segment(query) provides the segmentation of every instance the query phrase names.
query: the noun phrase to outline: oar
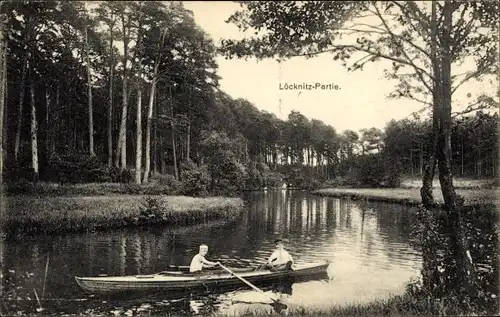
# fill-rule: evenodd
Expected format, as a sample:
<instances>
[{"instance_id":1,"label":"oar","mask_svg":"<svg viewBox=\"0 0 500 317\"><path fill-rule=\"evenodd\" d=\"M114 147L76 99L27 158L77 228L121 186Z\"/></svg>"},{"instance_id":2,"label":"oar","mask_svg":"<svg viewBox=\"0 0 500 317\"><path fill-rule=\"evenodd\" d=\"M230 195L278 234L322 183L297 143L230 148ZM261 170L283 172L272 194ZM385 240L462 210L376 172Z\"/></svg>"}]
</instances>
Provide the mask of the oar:
<instances>
[{"instance_id":1,"label":"oar","mask_svg":"<svg viewBox=\"0 0 500 317\"><path fill-rule=\"evenodd\" d=\"M230 269L219 263L220 268L221 267L232 275L236 277L249 286L255 290L267 296L268 296L268 298L272 300L275 306L272 306L278 311L280 311L287 308L287 306L277 300L276 300L260 289L242 277L236 274L230 270Z\"/></svg>"}]
</instances>

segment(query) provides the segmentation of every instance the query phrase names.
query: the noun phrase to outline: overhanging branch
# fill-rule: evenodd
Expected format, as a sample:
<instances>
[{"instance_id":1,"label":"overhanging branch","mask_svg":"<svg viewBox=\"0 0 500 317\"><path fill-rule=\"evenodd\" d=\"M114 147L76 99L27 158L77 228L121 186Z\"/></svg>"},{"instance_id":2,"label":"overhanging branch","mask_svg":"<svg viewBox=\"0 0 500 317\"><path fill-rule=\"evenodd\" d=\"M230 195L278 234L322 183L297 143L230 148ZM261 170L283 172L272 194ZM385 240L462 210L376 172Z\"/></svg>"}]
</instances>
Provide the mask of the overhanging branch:
<instances>
[{"instance_id":1,"label":"overhanging branch","mask_svg":"<svg viewBox=\"0 0 500 317\"><path fill-rule=\"evenodd\" d=\"M465 76L465 78L460 81L454 88L452 88L451 94L453 95L458 88L465 83L471 79L479 76L485 73L488 68L486 64L485 66L484 62L477 70L472 72Z\"/></svg>"},{"instance_id":2,"label":"overhanging branch","mask_svg":"<svg viewBox=\"0 0 500 317\"><path fill-rule=\"evenodd\" d=\"M393 32L392 33L387 23L380 13L379 9L375 6L376 13L378 17L379 17L387 31L391 36L392 39L400 46L402 53L405 57L407 60L411 61L410 57L408 55L400 43L396 42L398 40L396 36ZM422 74L413 62L410 62L412 67L413 66L419 78L426 88L431 92L433 91L432 87L425 81ZM429 56L428 53L427 56Z\"/></svg>"},{"instance_id":3,"label":"overhanging branch","mask_svg":"<svg viewBox=\"0 0 500 317\"><path fill-rule=\"evenodd\" d=\"M302 53L294 54L289 55L289 57L310 57L321 54L329 52L334 52L343 49L351 49L362 52L368 53L374 57L378 57L386 59L412 67L432 79L434 78L427 71L417 66L412 62L395 57L379 52L374 51L369 49L354 45L332 45L332 48L315 52Z\"/></svg>"}]
</instances>

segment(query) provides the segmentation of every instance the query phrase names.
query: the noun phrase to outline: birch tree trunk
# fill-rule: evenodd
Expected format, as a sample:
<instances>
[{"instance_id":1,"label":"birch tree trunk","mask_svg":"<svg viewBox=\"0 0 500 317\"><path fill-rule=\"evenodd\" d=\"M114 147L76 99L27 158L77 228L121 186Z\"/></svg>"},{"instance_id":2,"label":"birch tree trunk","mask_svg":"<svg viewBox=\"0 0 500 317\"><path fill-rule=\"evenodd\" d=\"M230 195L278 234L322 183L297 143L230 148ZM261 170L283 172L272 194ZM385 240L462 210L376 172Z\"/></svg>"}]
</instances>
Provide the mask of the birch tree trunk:
<instances>
[{"instance_id":1,"label":"birch tree trunk","mask_svg":"<svg viewBox=\"0 0 500 317\"><path fill-rule=\"evenodd\" d=\"M94 140L93 117L92 93L91 73L90 62L89 50L88 37L88 28L86 24L85 29L85 41L86 61L87 75L88 103L89 137L89 152L90 156L95 156L94 147Z\"/></svg>"},{"instance_id":2,"label":"birch tree trunk","mask_svg":"<svg viewBox=\"0 0 500 317\"><path fill-rule=\"evenodd\" d=\"M56 98L55 105L56 109L60 110L60 86L58 82L56 90ZM51 152L53 153L57 152L56 151L55 143L56 145L55 138L55 131L53 127L52 126L51 143L51 147L52 145Z\"/></svg>"},{"instance_id":3,"label":"birch tree trunk","mask_svg":"<svg viewBox=\"0 0 500 317\"><path fill-rule=\"evenodd\" d=\"M159 64L160 63L156 63L154 71L153 79L151 85L148 108L148 117L146 129L146 133L145 156L145 169L143 177L143 183L147 183L149 178L151 163L151 134L153 114L154 100L156 91L157 75Z\"/></svg>"},{"instance_id":4,"label":"birch tree trunk","mask_svg":"<svg viewBox=\"0 0 500 317\"><path fill-rule=\"evenodd\" d=\"M142 157L142 108L141 110L142 104L142 89L138 86L141 84L138 84L137 91L138 95L137 96L137 108L136 131L136 165L135 178L136 184L141 184L141 173L142 165L141 167Z\"/></svg>"},{"instance_id":5,"label":"birch tree trunk","mask_svg":"<svg viewBox=\"0 0 500 317\"><path fill-rule=\"evenodd\" d=\"M4 115L5 111L7 84L6 86L7 76L7 61L6 63L7 55L7 42L4 38L4 21L0 21L0 64L2 67L0 70L0 153L0 195L2 202L4 201L3 196L3 164L5 155L5 151L6 147L4 143ZM0 16L0 20L4 18L3 16Z\"/></svg>"},{"instance_id":6,"label":"birch tree trunk","mask_svg":"<svg viewBox=\"0 0 500 317\"><path fill-rule=\"evenodd\" d=\"M129 35L126 30L126 26L127 24L124 17L122 17L123 29L123 41L124 55L122 63L123 63L123 72L122 95L122 112L120 124L118 140L116 150L115 162L115 166L125 170L126 167L126 125L127 121L128 99L128 72L127 68L128 58L128 53Z\"/></svg>"},{"instance_id":7,"label":"birch tree trunk","mask_svg":"<svg viewBox=\"0 0 500 317\"><path fill-rule=\"evenodd\" d=\"M37 128L38 130L37 123L36 115L35 94L35 90L34 83L31 81L30 86L31 120L31 144L32 158L33 180L38 182L39 174L38 176L39 171L38 160L38 149Z\"/></svg>"},{"instance_id":8,"label":"birch tree trunk","mask_svg":"<svg viewBox=\"0 0 500 317\"><path fill-rule=\"evenodd\" d=\"M108 116L107 125L108 159L108 166L111 167L113 160L113 138L112 134L113 130L113 93L114 71L115 64L114 61L114 48L113 44L114 40L114 25L112 22L110 25L110 74L109 93Z\"/></svg>"},{"instance_id":9,"label":"birch tree trunk","mask_svg":"<svg viewBox=\"0 0 500 317\"><path fill-rule=\"evenodd\" d=\"M187 138L186 153L186 157L187 161L190 161L190 142L191 124L190 119L188 116L187 129Z\"/></svg>"},{"instance_id":10,"label":"birch tree trunk","mask_svg":"<svg viewBox=\"0 0 500 317\"><path fill-rule=\"evenodd\" d=\"M159 159L158 150L158 130L155 122L152 123L153 135L153 159L152 157L153 163L153 173L157 173L158 171L158 157ZM158 112L157 106L156 108L155 106L154 111L155 116L157 116Z\"/></svg>"}]
</instances>

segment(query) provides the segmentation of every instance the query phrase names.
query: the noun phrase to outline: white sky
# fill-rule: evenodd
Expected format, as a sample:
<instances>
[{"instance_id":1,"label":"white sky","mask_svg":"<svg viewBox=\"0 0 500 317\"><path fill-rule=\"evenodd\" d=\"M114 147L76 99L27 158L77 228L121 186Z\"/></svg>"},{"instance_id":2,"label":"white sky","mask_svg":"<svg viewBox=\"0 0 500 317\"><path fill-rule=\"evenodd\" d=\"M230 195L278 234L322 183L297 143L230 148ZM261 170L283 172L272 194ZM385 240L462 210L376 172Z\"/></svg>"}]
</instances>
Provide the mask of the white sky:
<instances>
[{"instance_id":1,"label":"white sky","mask_svg":"<svg viewBox=\"0 0 500 317\"><path fill-rule=\"evenodd\" d=\"M255 60L226 60L222 57L218 57L219 68L218 73L222 78L220 82L221 89L234 98L244 98L251 102L259 109L274 113L284 120L291 110L297 110L310 119L315 118L333 126L338 132L348 129L358 131L363 128L377 127L383 129L388 121L409 116L412 112L422 108L422 104L408 100L387 100L386 97L393 89L395 82L389 82L383 78L384 62L378 62L365 66L364 70L350 73L338 62L332 60L331 55L324 54L312 59L296 58L280 63L273 60L266 60L259 62ZM217 45L222 38L240 39L243 35L234 24L225 23L226 19L241 6L233 2L211 1L183 1L185 8L193 11L196 23L210 35ZM323 91L319 90L307 91L280 91L278 86L287 83L317 83L325 84L333 83L340 86L341 90ZM467 93L472 93L472 97L484 90L495 95L496 88L483 82L461 86L454 96L457 101L465 101ZM454 111L459 109L454 104Z\"/></svg>"}]
</instances>

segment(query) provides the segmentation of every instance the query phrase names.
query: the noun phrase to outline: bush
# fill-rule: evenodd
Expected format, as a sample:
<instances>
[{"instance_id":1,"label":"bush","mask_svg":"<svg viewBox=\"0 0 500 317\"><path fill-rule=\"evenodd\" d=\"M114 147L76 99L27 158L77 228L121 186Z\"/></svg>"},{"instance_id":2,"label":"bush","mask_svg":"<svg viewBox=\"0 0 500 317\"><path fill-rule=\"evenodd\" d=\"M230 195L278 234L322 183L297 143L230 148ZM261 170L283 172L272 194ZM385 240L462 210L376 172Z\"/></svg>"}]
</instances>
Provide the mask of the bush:
<instances>
[{"instance_id":1,"label":"bush","mask_svg":"<svg viewBox=\"0 0 500 317\"><path fill-rule=\"evenodd\" d=\"M244 189L245 185L245 181L247 177L247 172L244 166L236 160L234 154L228 151L220 151L212 157L208 167L211 177L211 190L213 195L230 196L236 195Z\"/></svg>"},{"instance_id":2,"label":"bush","mask_svg":"<svg viewBox=\"0 0 500 317\"><path fill-rule=\"evenodd\" d=\"M346 180L349 184L358 187L388 187L392 188L400 186L401 182L400 177L400 167L399 163L387 160L382 156L378 154L369 154L357 157L354 166L353 172L347 175Z\"/></svg>"},{"instance_id":3,"label":"bush","mask_svg":"<svg viewBox=\"0 0 500 317\"><path fill-rule=\"evenodd\" d=\"M151 182L159 185L163 187L171 188L172 190L176 190L180 188L180 181L176 180L174 175L168 174L153 174L150 179Z\"/></svg>"},{"instance_id":4,"label":"bush","mask_svg":"<svg viewBox=\"0 0 500 317\"><path fill-rule=\"evenodd\" d=\"M264 185L268 187L281 187L284 181L284 177L285 176L278 172L267 171L263 176Z\"/></svg>"},{"instance_id":5,"label":"bush","mask_svg":"<svg viewBox=\"0 0 500 317\"><path fill-rule=\"evenodd\" d=\"M121 169L114 167L109 167L105 165L99 160L97 156L90 156L87 154L71 154L62 156L54 155L49 158L47 167L44 171L43 179L53 182L59 182L60 184L69 183L73 184L80 183L94 183L115 182L128 183L132 181L134 176L131 170L127 169Z\"/></svg>"},{"instance_id":6,"label":"bush","mask_svg":"<svg viewBox=\"0 0 500 317\"><path fill-rule=\"evenodd\" d=\"M132 222L138 225L155 224L159 224L166 220L166 217L168 209L166 203L156 198L150 197L145 197L142 204L139 208L139 214Z\"/></svg>"},{"instance_id":7,"label":"bush","mask_svg":"<svg viewBox=\"0 0 500 317\"><path fill-rule=\"evenodd\" d=\"M210 176L207 168L205 165L197 166L193 161L189 161L181 164L181 172L180 179L181 177L180 193L184 195L197 197L203 197L208 195L208 191L210 183Z\"/></svg>"},{"instance_id":8,"label":"bush","mask_svg":"<svg viewBox=\"0 0 500 317\"><path fill-rule=\"evenodd\" d=\"M246 168L246 172L245 189L250 190L255 190L260 189L264 187L264 181L262 173L252 162L249 162L249 163Z\"/></svg>"}]
</instances>

